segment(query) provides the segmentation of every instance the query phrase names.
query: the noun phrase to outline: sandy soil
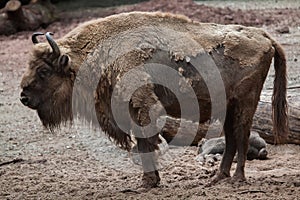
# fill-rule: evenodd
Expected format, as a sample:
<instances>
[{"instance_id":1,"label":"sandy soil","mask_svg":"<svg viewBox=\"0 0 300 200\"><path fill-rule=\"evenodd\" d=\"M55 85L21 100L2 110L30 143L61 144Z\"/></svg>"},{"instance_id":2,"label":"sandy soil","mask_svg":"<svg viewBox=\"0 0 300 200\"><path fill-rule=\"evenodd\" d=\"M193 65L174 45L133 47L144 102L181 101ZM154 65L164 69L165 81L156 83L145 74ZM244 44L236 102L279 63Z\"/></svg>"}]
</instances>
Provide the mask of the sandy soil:
<instances>
[{"instance_id":1,"label":"sandy soil","mask_svg":"<svg viewBox=\"0 0 300 200\"><path fill-rule=\"evenodd\" d=\"M168 158L160 172L162 180L160 187L149 190L140 189L141 172L139 166L133 165L127 153L114 146L101 131L93 129L81 122L76 122L74 126L64 128L60 131L52 133L42 127L36 113L23 106L19 101L19 84L25 69L31 43L30 39L31 32L23 32L10 36L0 36L0 159L0 199L163 199L300 199L300 146L292 145L274 146L268 144L269 159L264 161L255 160L247 162L246 167L247 184L231 184L222 182L212 187L205 186L216 172L219 162L212 166L206 164L202 166L195 160L197 147L171 147L168 153ZM241 15L252 13L249 19L253 26L261 26L272 34L276 39L282 43L287 53L289 69L289 86L299 86L300 82L300 27L299 6L287 11L283 8L274 9L264 4L265 8L259 7L263 12L238 10L230 7L232 16L227 18L233 23L240 23ZM155 1L109 11L91 10L87 12L78 11L77 17L73 18L67 13L63 13L66 17L61 22L57 22L47 28L47 30L56 32L55 37L60 37L80 23L94 17L127 10L156 10L171 11L188 15L195 19L203 21L208 20L203 13L207 13L208 17L214 17L210 12L223 11L210 20L215 22L226 23L222 18L229 8L209 7L204 6L198 7L189 1L178 1L176 5L170 2L166 8L164 1ZM284 26L289 26L290 34L279 34L276 30ZM267 80L266 87L272 85L273 75L272 69ZM274 20L270 24L261 13L267 13ZM251 21L255 12L255 24Z\"/></svg>"}]
</instances>

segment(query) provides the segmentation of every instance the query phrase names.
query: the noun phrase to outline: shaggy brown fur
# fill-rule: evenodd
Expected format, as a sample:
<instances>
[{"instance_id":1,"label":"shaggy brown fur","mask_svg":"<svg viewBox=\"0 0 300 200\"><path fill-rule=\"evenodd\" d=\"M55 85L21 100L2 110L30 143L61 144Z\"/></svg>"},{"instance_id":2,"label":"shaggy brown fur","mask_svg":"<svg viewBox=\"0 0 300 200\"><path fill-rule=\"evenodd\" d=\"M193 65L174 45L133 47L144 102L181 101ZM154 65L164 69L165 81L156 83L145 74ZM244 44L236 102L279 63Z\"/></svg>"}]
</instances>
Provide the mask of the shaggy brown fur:
<instances>
[{"instance_id":1,"label":"shaggy brown fur","mask_svg":"<svg viewBox=\"0 0 300 200\"><path fill-rule=\"evenodd\" d=\"M71 103L73 81L71 77L75 74L71 71L64 73L59 69L57 65L58 59L52 56L52 52L49 50L48 46L44 44L40 44L38 48L33 51L28 70L24 75L21 84L22 89L23 87L22 95L30 96L31 102L28 106L34 109L37 109L38 114L44 126L48 127L51 131L59 127L61 123L65 123L73 119ZM46 75L44 78L44 73L49 73L51 76Z\"/></svg>"},{"instance_id":2,"label":"shaggy brown fur","mask_svg":"<svg viewBox=\"0 0 300 200\"><path fill-rule=\"evenodd\" d=\"M245 178L244 171L250 128L259 97L273 57L275 58L275 72L273 103L274 134L276 134L276 142L281 143L288 134L288 129L286 95L286 62L283 50L270 36L261 29L251 28L235 25L219 25L194 22L183 16L161 13L152 13L134 12L116 15L88 22L76 28L61 39L57 40L57 44L60 50L60 55L54 56L50 47L46 44L36 44L33 49L28 71L24 76L21 85L23 89L22 96L22 102L26 105L37 110L44 125L51 128L58 127L60 123L72 119L73 114L78 114L95 123L99 123L103 131L117 143L123 149L130 150L132 141L129 134L131 121L123 110L119 110L118 114L124 119L123 123L129 126L126 134L118 125L112 116L111 99L116 98L120 100L125 99L126 89L117 85L120 78L130 70L147 63L158 63L166 65L176 70L182 74L193 88L198 99L201 112L201 123L211 118L210 110L211 104L209 94L202 77L196 73L192 64L187 61L187 57L196 59L210 55L220 72L224 83L228 102L224 129L226 140L226 148L216 181L229 176L233 156L238 152L238 164L234 178L241 180ZM142 126L150 124L149 110L154 107L158 114L164 107L168 115L180 117L179 103L171 92L164 88L151 83L137 90L132 95L129 105L130 114L134 122ZM151 186L157 185L160 179L157 170L155 157L146 157L142 154L142 161L144 169L144 181ZM148 138L137 137L138 148L140 152L146 153L153 152L157 147L159 140L156 134ZM154 80L146 74L136 74L137 79L143 77ZM76 98L72 99L72 87ZM116 91L117 96L112 96L112 91ZM95 107L97 116L92 115ZM139 80L132 80L132 85ZM182 90L180 83L175 83ZM185 100L191 100L188 95ZM208 69L207 76L211 75ZM138 130L132 130L133 134ZM93 85L97 81L98 85Z\"/></svg>"}]
</instances>

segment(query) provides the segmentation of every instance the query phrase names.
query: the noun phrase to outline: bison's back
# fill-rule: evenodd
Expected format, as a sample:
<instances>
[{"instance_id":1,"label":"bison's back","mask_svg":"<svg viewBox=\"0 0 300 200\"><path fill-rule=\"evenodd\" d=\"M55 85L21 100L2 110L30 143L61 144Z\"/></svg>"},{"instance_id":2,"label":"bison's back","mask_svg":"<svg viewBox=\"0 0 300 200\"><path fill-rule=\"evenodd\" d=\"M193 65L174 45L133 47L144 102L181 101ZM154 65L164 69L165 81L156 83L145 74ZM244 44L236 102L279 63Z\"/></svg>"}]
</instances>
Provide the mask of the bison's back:
<instances>
[{"instance_id":1,"label":"bison's back","mask_svg":"<svg viewBox=\"0 0 300 200\"><path fill-rule=\"evenodd\" d=\"M174 33L180 34L185 37L177 38L176 42L179 48L186 54L196 54L199 52L199 48L194 49L195 47L193 46L189 48L189 43L186 44L185 36L191 38L200 45L202 49L208 52L220 45L225 45L225 55L226 55L238 60L244 66L250 63L254 63L262 57L262 52L268 51L270 47L271 42L262 29L252 28L236 25L220 25L208 23L201 23L193 21L184 16L157 12L133 12L129 13L124 13L87 22L76 28L60 40L71 47L83 51L91 52L100 45L111 38L119 37L129 33L138 32L145 34L137 36L144 40L153 39L148 34L157 31L157 39L161 39L162 43L167 36L171 38Z\"/></svg>"}]
</instances>

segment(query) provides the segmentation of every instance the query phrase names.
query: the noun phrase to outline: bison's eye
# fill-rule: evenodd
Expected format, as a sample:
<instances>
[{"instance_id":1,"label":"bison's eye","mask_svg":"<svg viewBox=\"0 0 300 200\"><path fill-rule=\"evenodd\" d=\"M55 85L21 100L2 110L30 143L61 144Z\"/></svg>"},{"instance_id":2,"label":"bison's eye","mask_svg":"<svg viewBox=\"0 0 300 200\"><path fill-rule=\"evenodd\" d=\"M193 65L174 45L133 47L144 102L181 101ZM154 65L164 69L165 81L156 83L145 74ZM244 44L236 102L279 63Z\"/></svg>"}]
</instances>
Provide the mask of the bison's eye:
<instances>
[{"instance_id":1,"label":"bison's eye","mask_svg":"<svg viewBox=\"0 0 300 200\"><path fill-rule=\"evenodd\" d=\"M43 79L46 78L50 77L52 74L52 69L47 67L40 67L42 68L38 68L37 73L39 77Z\"/></svg>"}]
</instances>

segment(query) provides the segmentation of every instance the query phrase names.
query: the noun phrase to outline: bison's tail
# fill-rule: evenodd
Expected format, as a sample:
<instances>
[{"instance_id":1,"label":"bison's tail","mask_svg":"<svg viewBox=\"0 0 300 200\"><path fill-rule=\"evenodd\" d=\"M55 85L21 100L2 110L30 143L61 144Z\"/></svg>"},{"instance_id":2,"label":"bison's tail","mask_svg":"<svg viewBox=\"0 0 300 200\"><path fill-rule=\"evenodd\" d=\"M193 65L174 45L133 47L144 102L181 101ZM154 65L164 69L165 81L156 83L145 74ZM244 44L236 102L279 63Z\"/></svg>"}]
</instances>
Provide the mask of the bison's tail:
<instances>
[{"instance_id":1,"label":"bison's tail","mask_svg":"<svg viewBox=\"0 0 300 200\"><path fill-rule=\"evenodd\" d=\"M276 144L285 143L288 135L289 129L288 125L287 106L287 101L286 97L287 89L287 74L286 57L283 48L277 42L270 38L272 41L274 49L275 47L274 63L275 73L274 86L272 100L272 109L273 127L274 143Z\"/></svg>"}]
</instances>

